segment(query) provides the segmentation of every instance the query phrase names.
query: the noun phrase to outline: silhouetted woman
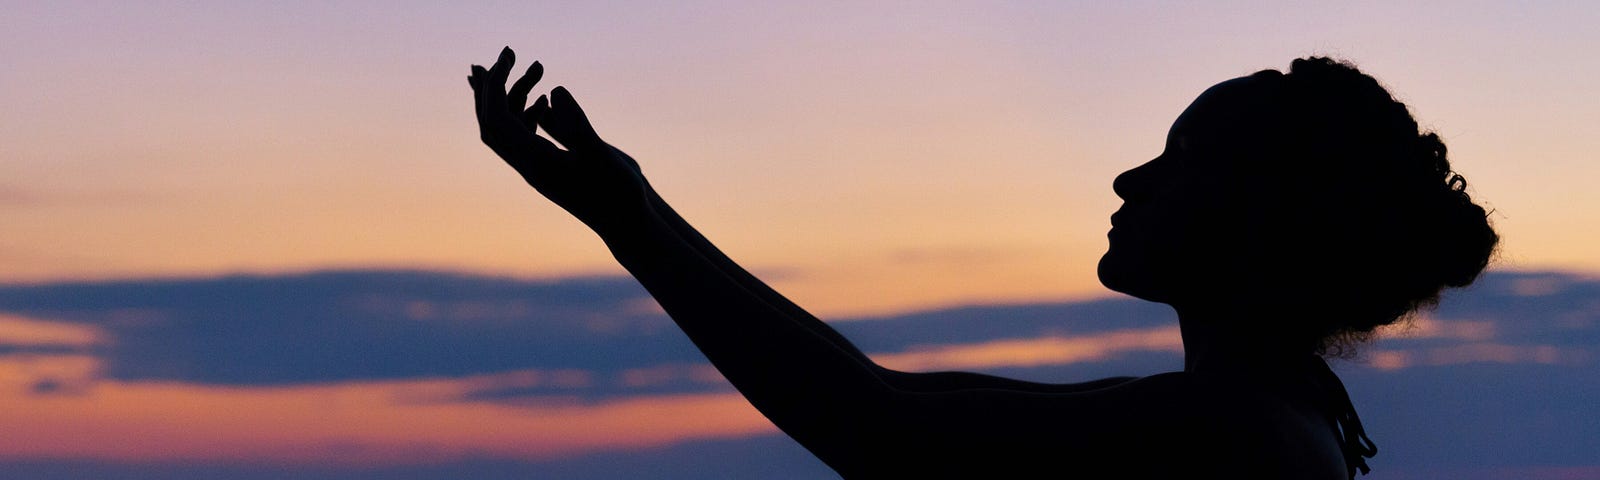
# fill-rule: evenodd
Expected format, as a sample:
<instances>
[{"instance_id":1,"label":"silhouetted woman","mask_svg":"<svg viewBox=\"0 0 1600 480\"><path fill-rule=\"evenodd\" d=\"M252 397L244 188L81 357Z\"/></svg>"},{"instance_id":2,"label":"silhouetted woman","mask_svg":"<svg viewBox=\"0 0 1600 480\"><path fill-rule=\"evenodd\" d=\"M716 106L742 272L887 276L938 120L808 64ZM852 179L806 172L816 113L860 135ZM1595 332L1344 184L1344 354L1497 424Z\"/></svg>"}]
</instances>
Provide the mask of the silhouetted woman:
<instances>
[{"instance_id":1,"label":"silhouetted woman","mask_svg":"<svg viewBox=\"0 0 1600 480\"><path fill-rule=\"evenodd\" d=\"M600 139L569 92L559 86L524 111L527 96L543 72L538 62L506 90L514 54L507 48L492 68L473 67L471 76L482 140L539 191L599 234L619 262L636 277L721 373L765 416L840 474L850 478L1272 478L1337 479L1353 477L1375 453L1340 382L1319 355L1341 354L1375 329L1435 301L1442 288L1468 285L1484 269L1497 240L1483 210L1466 195L1464 178L1452 173L1437 135L1421 132L1407 110L1374 80L1349 65L1322 58L1295 59L1288 74L1270 70L1220 83L1203 93L1175 120L1162 155L1117 177L1113 188L1124 204L1112 217L1109 248L1099 265L1100 280L1110 289L1172 306L1178 313L1185 352L1185 370L1139 378L1112 378L1077 384L1042 384L965 372L907 373L879 367L838 333L739 267L678 216L649 186L633 159ZM534 134L542 126L565 150Z\"/></svg>"}]
</instances>

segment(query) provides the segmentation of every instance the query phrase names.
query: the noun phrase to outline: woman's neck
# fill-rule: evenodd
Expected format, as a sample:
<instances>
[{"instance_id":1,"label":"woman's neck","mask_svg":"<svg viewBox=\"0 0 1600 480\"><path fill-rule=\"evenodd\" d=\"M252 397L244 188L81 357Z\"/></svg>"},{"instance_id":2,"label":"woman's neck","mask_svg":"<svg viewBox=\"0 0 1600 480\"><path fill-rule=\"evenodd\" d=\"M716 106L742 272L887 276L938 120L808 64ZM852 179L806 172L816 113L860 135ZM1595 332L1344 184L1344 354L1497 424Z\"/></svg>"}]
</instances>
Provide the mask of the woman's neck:
<instances>
[{"instance_id":1,"label":"woman's neck","mask_svg":"<svg viewBox=\"0 0 1600 480\"><path fill-rule=\"evenodd\" d=\"M1238 309L1218 310L1192 309L1179 309L1179 324L1185 353L1184 370L1190 373L1213 374L1267 374L1302 368L1303 360L1313 356L1310 347L1296 341L1281 328L1273 328L1276 323L1290 320L1269 317L1264 313Z\"/></svg>"}]
</instances>

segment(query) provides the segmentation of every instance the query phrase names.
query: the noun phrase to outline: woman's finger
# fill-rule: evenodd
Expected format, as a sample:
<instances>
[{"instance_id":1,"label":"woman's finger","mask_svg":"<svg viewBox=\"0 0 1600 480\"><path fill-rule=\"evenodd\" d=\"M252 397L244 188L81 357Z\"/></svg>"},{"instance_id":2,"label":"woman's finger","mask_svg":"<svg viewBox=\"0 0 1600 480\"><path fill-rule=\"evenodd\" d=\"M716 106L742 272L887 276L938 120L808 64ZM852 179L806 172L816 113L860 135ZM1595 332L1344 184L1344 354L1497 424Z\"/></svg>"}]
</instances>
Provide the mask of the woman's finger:
<instances>
[{"instance_id":1,"label":"woman's finger","mask_svg":"<svg viewBox=\"0 0 1600 480\"><path fill-rule=\"evenodd\" d=\"M480 121L492 121L498 124L515 118L509 115L510 111L506 106L506 98L505 83L506 73L514 59L514 55L509 48L502 50L495 64L486 70L479 66L474 68L479 80L478 90L480 106Z\"/></svg>"},{"instance_id":2,"label":"woman's finger","mask_svg":"<svg viewBox=\"0 0 1600 480\"><path fill-rule=\"evenodd\" d=\"M543 68L539 62L535 61L529 67L523 76L513 83L508 93L508 103L512 112L521 112L526 105L527 97L538 81L542 78ZM531 127L533 123L527 124Z\"/></svg>"},{"instance_id":3,"label":"woman's finger","mask_svg":"<svg viewBox=\"0 0 1600 480\"><path fill-rule=\"evenodd\" d=\"M542 95L535 100L534 104L526 109L523 113L523 119L525 124L531 129L535 128L549 109L548 97Z\"/></svg>"},{"instance_id":4,"label":"woman's finger","mask_svg":"<svg viewBox=\"0 0 1600 480\"><path fill-rule=\"evenodd\" d=\"M484 80L487 72L481 65L471 65L472 74L469 78L474 87L474 105L481 131L487 134L487 124L489 112L486 109L485 97L487 88L484 85Z\"/></svg>"},{"instance_id":5,"label":"woman's finger","mask_svg":"<svg viewBox=\"0 0 1600 480\"><path fill-rule=\"evenodd\" d=\"M515 62L515 53L508 47L504 47L494 65L489 68L489 75L488 81L490 87L498 87L503 93L505 88L509 73Z\"/></svg>"}]
</instances>

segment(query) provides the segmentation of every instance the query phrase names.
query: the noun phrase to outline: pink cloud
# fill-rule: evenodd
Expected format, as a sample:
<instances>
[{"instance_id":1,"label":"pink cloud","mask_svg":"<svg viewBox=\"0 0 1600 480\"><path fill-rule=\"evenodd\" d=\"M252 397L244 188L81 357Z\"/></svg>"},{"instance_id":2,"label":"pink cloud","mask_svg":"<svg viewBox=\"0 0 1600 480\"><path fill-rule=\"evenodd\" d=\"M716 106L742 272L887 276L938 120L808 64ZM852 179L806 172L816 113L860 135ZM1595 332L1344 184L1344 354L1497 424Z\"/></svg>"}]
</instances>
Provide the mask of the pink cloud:
<instances>
[{"instance_id":1,"label":"pink cloud","mask_svg":"<svg viewBox=\"0 0 1600 480\"><path fill-rule=\"evenodd\" d=\"M975 369L1056 365L1102 360L1114 354L1132 351L1159 351L1182 352L1182 345L1177 326L1120 330L1087 335L1049 337L992 341L983 343L914 347L904 352L871 355L873 359L890 368L918 371Z\"/></svg>"},{"instance_id":2,"label":"pink cloud","mask_svg":"<svg viewBox=\"0 0 1600 480\"><path fill-rule=\"evenodd\" d=\"M1383 370L1395 370L1423 366L1441 366L1474 363L1495 363L1508 364L1531 363L1551 365L1558 364L1584 364L1592 360L1592 355L1587 349L1546 345L1510 345L1485 342L1440 347L1397 350L1372 350L1364 356L1371 367Z\"/></svg>"},{"instance_id":3,"label":"pink cloud","mask_svg":"<svg viewBox=\"0 0 1600 480\"><path fill-rule=\"evenodd\" d=\"M737 438L774 432L772 425L736 393L658 395L594 402L558 397L515 403L452 400L451 395L508 383L562 382L563 372L529 372L472 378L350 383L281 387L227 387L157 382L97 381L70 395L40 395L31 386L52 375L91 377L97 365L88 356L30 360L29 365L14 359L0 360L0 427L0 459L70 458L115 461L206 461L344 465L417 464L480 457L539 460L599 451L647 448L700 439Z\"/></svg>"},{"instance_id":4,"label":"pink cloud","mask_svg":"<svg viewBox=\"0 0 1600 480\"><path fill-rule=\"evenodd\" d=\"M4 313L0 313L0 345L29 346L58 346L85 347L105 342L106 336L104 332L92 326L42 320Z\"/></svg>"}]
</instances>

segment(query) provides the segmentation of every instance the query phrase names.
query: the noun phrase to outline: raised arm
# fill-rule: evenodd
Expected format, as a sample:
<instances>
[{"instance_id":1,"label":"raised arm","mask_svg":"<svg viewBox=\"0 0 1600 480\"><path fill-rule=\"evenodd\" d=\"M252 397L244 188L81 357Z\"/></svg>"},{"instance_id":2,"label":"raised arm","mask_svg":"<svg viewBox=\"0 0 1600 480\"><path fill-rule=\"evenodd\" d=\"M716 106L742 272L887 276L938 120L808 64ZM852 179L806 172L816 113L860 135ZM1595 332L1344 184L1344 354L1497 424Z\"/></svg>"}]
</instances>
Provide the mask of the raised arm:
<instances>
[{"instance_id":1,"label":"raised arm","mask_svg":"<svg viewBox=\"0 0 1600 480\"><path fill-rule=\"evenodd\" d=\"M860 351L840 333L757 278L724 254L673 210L654 190L650 188L648 195L653 211L684 241L688 243L726 275L772 307L843 348L876 370L882 380L899 390L910 392L943 392L973 389L1000 389L1044 393L1066 393L1092 390L1116 385L1131 380L1136 377L1113 377L1083 383L1051 384L1032 382L971 372L905 372L881 367Z\"/></svg>"},{"instance_id":2,"label":"raised arm","mask_svg":"<svg viewBox=\"0 0 1600 480\"><path fill-rule=\"evenodd\" d=\"M598 233L618 260L643 285L706 356L769 419L810 448L866 450L849 444L850 430L864 424L889 405L898 392L880 378L877 369L859 351L793 319L751 292L706 257L654 210L647 185L631 162L596 136L568 91L559 87L527 111L516 113L538 75L537 65L508 92L503 88L513 59L508 49L492 69L474 68L472 78L483 140L539 191ZM529 123L540 125L566 148L562 149L535 134Z\"/></svg>"},{"instance_id":3,"label":"raised arm","mask_svg":"<svg viewBox=\"0 0 1600 480\"><path fill-rule=\"evenodd\" d=\"M976 465L992 464L981 459L1011 457L1018 445L1081 447L1104 432L1135 432L1096 405L1122 405L1102 389L1125 382L1120 378L1073 385L1046 385L962 372L911 374L882 369L824 323L775 292L719 252L652 191L633 160L601 140L567 90L558 87L524 111L527 96L542 72L537 62L508 91L504 88L514 57L508 48L491 70L473 66L472 83L482 139L532 186L599 234L615 257L650 293L712 363L764 416L840 472L868 472L891 465L917 465L913 457L961 455ZM918 446L901 450L899 461L885 461L886 446ZM543 127L564 149L535 134L535 127ZM1176 398L1171 394L1141 398Z\"/></svg>"},{"instance_id":4,"label":"raised arm","mask_svg":"<svg viewBox=\"0 0 1600 480\"><path fill-rule=\"evenodd\" d=\"M614 203L645 204L647 212L663 223L666 229L749 296L833 345L876 373L880 380L899 390L926 392L986 388L1051 393L1083 391L1113 385L1128 378L1105 379L1081 384L1044 384L966 372L907 373L880 368L838 332L774 290L731 260L671 208L646 182L633 158L601 141L570 94L559 86L553 93L554 102L543 96L523 112L528 94L542 74L542 68L536 61L505 95L504 111L480 99L478 108L485 141L545 195L599 232L597 223L613 216L588 210L615 207ZM595 158L592 166L614 168L609 174L622 180L614 183L631 185L628 191L599 194L604 188L570 193L572 184L554 181L575 172L568 171L582 156ZM569 148L566 152L533 134L533 125L539 125ZM512 60L509 56L501 60L500 85L502 86ZM528 160L546 156L554 161L541 164ZM479 93L495 95L486 89Z\"/></svg>"},{"instance_id":5,"label":"raised arm","mask_svg":"<svg viewBox=\"0 0 1600 480\"><path fill-rule=\"evenodd\" d=\"M879 366L837 331L763 282L724 254L673 210L652 188L647 193L652 210L685 242L690 244L703 257L749 293L808 329L832 342L876 370L882 380L898 390L910 392L943 392L974 389L1000 389L1041 393L1066 393L1092 390L1116 385L1131 380L1136 377L1115 377L1080 383L1052 384L1032 382L971 372L950 371L944 372L904 372Z\"/></svg>"}]
</instances>

